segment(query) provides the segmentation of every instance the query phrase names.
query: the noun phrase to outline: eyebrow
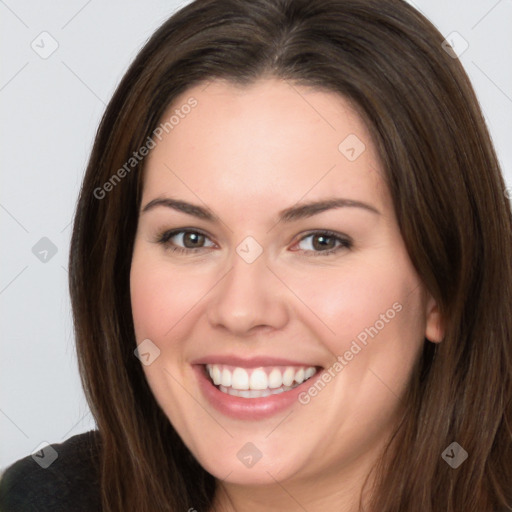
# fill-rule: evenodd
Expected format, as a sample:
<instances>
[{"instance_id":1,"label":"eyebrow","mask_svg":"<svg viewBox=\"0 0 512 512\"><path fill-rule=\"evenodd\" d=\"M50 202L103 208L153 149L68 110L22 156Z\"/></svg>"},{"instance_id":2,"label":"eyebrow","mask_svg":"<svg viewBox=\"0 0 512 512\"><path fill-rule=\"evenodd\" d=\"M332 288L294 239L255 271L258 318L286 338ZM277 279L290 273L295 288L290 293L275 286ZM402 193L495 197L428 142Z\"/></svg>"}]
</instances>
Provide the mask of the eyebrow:
<instances>
[{"instance_id":1,"label":"eyebrow","mask_svg":"<svg viewBox=\"0 0 512 512\"><path fill-rule=\"evenodd\" d=\"M379 210L369 204L359 201L342 198L333 198L323 200L308 202L285 209L279 212L279 222L292 222L300 219L307 218L328 210L343 207L353 207L362 209L378 215L380 214ZM155 198L145 205L141 212L142 214L159 206L166 207L205 220L213 222L220 219L208 209L185 201L168 198Z\"/></svg>"}]
</instances>

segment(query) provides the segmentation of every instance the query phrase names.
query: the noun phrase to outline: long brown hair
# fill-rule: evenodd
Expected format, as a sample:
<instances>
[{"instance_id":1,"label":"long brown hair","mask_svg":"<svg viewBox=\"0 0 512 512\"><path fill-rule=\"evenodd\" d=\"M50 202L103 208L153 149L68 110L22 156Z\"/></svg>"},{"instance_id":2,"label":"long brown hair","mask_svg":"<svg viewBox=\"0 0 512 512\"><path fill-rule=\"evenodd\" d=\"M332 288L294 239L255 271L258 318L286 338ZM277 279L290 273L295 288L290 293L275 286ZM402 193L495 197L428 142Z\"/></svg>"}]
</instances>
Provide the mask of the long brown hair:
<instances>
[{"instance_id":1,"label":"long brown hair","mask_svg":"<svg viewBox=\"0 0 512 512\"><path fill-rule=\"evenodd\" d=\"M377 479L369 509L373 511L469 512L512 511L512 217L499 165L477 100L460 62L442 48L443 36L418 12L402 0L197 0L177 12L155 32L127 71L108 106L99 127L77 204L70 255L70 289L81 380L102 441L101 488L105 512L209 510L216 487L215 480L191 455L154 399L134 350L136 346L130 302L129 274L141 195L143 159L114 183L112 176L146 143L174 98L194 85L220 77L241 85L269 76L338 93L356 105L373 136L409 256L424 284L437 301L445 323L445 339L437 345L427 341L406 396L406 414L383 457L375 467ZM455 470L441 456L450 443L457 442L468 454L467 460Z\"/></svg>"}]
</instances>

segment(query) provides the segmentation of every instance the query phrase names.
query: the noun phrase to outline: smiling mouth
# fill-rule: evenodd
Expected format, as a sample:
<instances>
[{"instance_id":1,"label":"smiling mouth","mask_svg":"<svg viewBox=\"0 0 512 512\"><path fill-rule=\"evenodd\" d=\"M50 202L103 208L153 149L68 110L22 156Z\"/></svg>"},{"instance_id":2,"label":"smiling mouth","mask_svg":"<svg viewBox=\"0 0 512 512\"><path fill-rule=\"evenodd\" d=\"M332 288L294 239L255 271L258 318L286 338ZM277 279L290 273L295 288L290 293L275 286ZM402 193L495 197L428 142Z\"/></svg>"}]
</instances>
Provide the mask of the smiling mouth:
<instances>
[{"instance_id":1,"label":"smiling mouth","mask_svg":"<svg viewBox=\"0 0 512 512\"><path fill-rule=\"evenodd\" d=\"M206 374L214 386L220 391L228 395L245 398L261 398L289 391L315 376L322 368L313 366L277 366L246 368L223 364L204 364Z\"/></svg>"}]
</instances>

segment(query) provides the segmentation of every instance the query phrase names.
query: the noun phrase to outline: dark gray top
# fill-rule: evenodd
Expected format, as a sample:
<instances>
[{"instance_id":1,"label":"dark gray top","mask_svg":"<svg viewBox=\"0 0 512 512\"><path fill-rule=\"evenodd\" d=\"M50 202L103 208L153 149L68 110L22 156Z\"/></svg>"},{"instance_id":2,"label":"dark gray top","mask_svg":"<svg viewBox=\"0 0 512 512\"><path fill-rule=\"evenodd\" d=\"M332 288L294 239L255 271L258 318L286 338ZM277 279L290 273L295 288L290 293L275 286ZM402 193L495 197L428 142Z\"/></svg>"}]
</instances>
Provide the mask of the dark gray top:
<instances>
[{"instance_id":1,"label":"dark gray top","mask_svg":"<svg viewBox=\"0 0 512 512\"><path fill-rule=\"evenodd\" d=\"M0 512L101 512L101 505L99 479L99 446L100 440L98 431L92 430L74 436L61 443L45 447L42 451L18 460L6 469L0 481Z\"/></svg>"}]
</instances>

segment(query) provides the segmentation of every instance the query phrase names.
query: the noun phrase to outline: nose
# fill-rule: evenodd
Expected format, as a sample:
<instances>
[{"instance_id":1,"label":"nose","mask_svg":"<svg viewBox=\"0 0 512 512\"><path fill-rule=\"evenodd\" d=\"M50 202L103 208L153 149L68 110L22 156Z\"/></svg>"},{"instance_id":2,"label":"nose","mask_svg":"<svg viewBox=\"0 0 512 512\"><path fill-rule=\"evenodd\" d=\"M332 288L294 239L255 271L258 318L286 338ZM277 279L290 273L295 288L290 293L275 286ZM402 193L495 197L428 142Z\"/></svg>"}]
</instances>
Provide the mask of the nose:
<instances>
[{"instance_id":1,"label":"nose","mask_svg":"<svg viewBox=\"0 0 512 512\"><path fill-rule=\"evenodd\" d=\"M231 258L232 266L225 276L212 291L207 314L211 326L217 329L223 329L231 334L239 337L248 336L261 331L272 331L276 329L282 329L288 321L289 315L286 299L286 289L267 266L265 252L252 263L248 263L235 252Z\"/></svg>"}]
</instances>

